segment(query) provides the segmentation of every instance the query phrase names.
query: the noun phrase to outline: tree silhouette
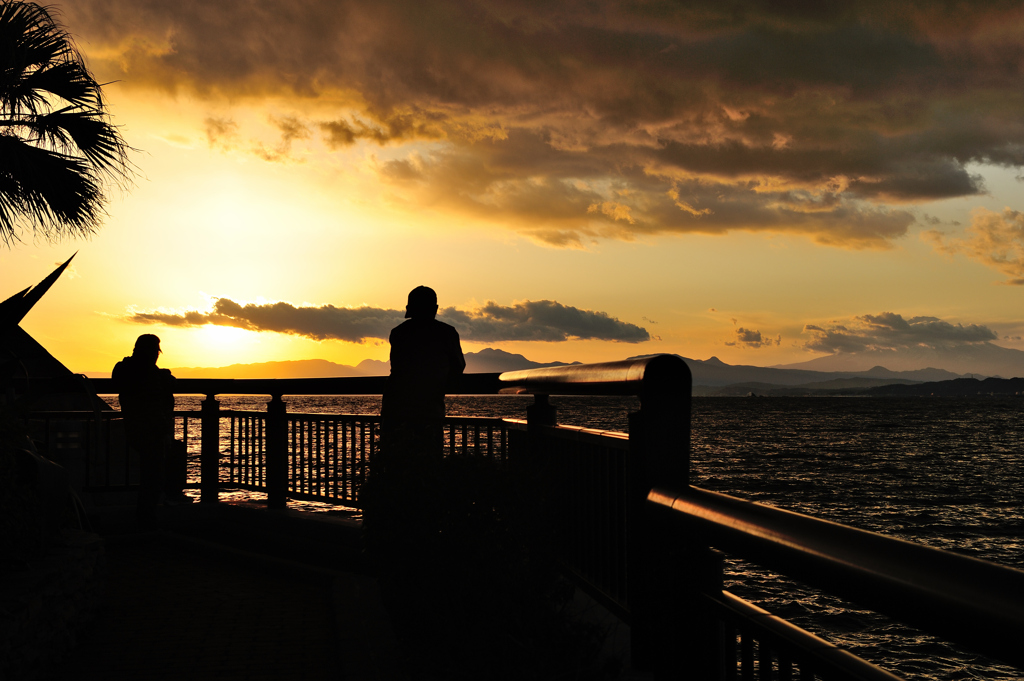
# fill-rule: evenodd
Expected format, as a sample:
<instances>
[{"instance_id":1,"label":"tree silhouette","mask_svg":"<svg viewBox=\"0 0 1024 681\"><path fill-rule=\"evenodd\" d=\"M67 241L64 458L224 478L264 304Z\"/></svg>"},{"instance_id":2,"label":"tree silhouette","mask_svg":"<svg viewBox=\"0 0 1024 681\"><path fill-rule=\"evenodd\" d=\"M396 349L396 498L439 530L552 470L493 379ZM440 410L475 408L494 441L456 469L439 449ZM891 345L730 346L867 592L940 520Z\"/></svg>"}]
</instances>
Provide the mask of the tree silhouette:
<instances>
[{"instance_id":1,"label":"tree silhouette","mask_svg":"<svg viewBox=\"0 0 1024 681\"><path fill-rule=\"evenodd\" d=\"M134 167L127 157L131 149L111 122L100 89L67 31L53 17L53 8L11 0L0 0L0 237L9 247L26 230L50 242L94 234L105 212L104 184L108 181L125 188L131 182Z\"/></svg>"}]
</instances>

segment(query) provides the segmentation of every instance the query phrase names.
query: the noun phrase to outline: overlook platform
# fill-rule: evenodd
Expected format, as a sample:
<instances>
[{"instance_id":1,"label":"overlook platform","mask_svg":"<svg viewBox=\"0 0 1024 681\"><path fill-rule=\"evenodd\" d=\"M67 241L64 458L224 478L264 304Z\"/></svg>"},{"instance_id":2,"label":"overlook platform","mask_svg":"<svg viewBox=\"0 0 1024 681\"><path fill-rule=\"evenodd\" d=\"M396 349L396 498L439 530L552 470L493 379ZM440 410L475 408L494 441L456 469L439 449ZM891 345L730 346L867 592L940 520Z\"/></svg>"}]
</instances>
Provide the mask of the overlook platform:
<instances>
[{"instance_id":1,"label":"overlook platform","mask_svg":"<svg viewBox=\"0 0 1024 681\"><path fill-rule=\"evenodd\" d=\"M93 518L95 529L105 538L106 576L102 606L93 625L64 660L43 679L219 679L223 680L298 679L351 681L402 678L393 632L373 580L359 565L359 523L290 511L271 512L243 503L212 506L198 504L163 508L160 530L140 532L135 529L133 508L105 509Z\"/></svg>"},{"instance_id":2,"label":"overlook platform","mask_svg":"<svg viewBox=\"0 0 1024 681\"><path fill-rule=\"evenodd\" d=\"M726 559L747 561L1016 668L1024 668L1019 636L1024 620L1024 571L695 487L690 480L690 375L683 360L665 355L620 362L532 370L488 376L465 394L534 394L525 420L462 416L444 419L442 472L412 476L407 490L386 485L387 502L361 495L378 446L380 418L365 414L289 413L283 395L379 395L377 379L181 380L178 391L206 395L198 411L176 412L177 426L203 504L170 508L160 534L130 532L132 512L97 516L96 527L109 541L112 610L82 653L68 662L75 677L113 676L112 660L191 677L196 658L222 678L402 678L488 678L490 674L437 676L450 661L486 662L489 673L496 658L533 665L531 671L552 671L551 657L521 655L528 634L537 651L557 650L572 672L601 656L593 637L562 638L564 619L537 628L533 595L564 604L570 588L582 591L629 629L623 665L660 678L825 679L896 681L899 677L727 591L724 581ZM131 491L136 477L118 411L34 412L25 417L45 451L81 473L82 489L95 499ZM637 395L641 409L628 413L628 433L560 425L549 395ZM364 506L375 507L366 536L387 550L375 553L395 639L359 553L360 526L339 507ZM218 394L271 396L265 411L221 409ZM339 513L318 515L289 511L291 502L333 504ZM228 489L265 494L266 504L238 504L221 496ZM281 626L309 634L272 653ZM195 641L177 642L183 624L212 623ZM482 623L514 624L499 637ZM134 627L115 608L119 601L135 616ZM143 642L154 649L123 662ZM501 587L489 594L478 575ZM290 594L282 604L270 597L278 592Z\"/></svg>"}]
</instances>

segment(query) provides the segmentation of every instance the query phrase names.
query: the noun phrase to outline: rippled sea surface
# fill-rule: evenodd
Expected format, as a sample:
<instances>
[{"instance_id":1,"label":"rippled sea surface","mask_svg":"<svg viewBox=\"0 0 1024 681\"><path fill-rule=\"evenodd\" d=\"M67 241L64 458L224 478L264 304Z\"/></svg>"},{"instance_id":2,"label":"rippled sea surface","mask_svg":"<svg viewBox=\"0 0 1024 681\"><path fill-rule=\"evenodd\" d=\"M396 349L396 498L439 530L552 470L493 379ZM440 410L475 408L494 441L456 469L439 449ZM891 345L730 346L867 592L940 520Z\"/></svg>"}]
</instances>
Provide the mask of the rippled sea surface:
<instances>
[{"instance_id":1,"label":"rippled sea surface","mask_svg":"<svg viewBox=\"0 0 1024 681\"><path fill-rule=\"evenodd\" d=\"M692 400L692 482L697 486L1011 566L1024 569L1024 484L1020 481L1024 459L1024 398L706 398ZM1024 679L1024 672L993 663L833 597L808 589L757 567L733 561L728 565L727 589L907 679ZM636 399L611 397L552 397L561 424L627 431L627 414L640 406ZM527 396L449 397L449 415L523 418L533 398ZM379 398L289 397L289 411L319 413L378 413ZM265 398L222 398L222 408L264 409ZM178 408L199 408L184 401Z\"/></svg>"}]
</instances>

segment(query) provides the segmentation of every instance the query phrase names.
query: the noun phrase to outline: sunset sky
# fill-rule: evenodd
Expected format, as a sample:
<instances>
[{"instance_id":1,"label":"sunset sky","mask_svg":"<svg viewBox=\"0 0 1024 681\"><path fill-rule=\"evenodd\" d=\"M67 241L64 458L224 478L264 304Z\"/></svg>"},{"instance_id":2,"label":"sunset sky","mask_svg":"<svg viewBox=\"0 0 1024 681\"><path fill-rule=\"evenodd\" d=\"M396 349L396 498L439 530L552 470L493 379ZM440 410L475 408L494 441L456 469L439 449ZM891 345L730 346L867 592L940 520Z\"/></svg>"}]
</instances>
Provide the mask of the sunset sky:
<instances>
[{"instance_id":1,"label":"sunset sky","mask_svg":"<svg viewBox=\"0 0 1024 681\"><path fill-rule=\"evenodd\" d=\"M73 265L22 325L72 371L107 371L144 332L163 338L162 366L196 366L316 358L347 364L388 357L387 331L400 320L408 290L423 283L437 289L444 318L459 329L466 352L493 346L540 361L606 361L659 351L767 367L865 348L989 342L1024 350L1024 5L1017 2L589 2L241 0L73 0L56 5L108 97L112 117L135 152L136 184L127 194L112 188L105 224L91 240L0 246L0 296L34 284L77 250Z\"/></svg>"}]
</instances>

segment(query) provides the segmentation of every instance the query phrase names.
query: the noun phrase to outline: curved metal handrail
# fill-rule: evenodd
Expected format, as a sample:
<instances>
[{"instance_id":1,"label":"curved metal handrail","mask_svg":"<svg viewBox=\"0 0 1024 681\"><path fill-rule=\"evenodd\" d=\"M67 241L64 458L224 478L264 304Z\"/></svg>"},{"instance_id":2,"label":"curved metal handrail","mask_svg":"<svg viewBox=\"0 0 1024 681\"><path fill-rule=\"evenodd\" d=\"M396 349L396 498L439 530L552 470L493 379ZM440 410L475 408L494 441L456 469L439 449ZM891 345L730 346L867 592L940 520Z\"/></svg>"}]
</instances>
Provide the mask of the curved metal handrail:
<instances>
[{"instance_id":1,"label":"curved metal handrail","mask_svg":"<svg viewBox=\"0 0 1024 681\"><path fill-rule=\"evenodd\" d=\"M682 359L673 355L662 354L636 359L612 362L563 366L504 372L499 377L503 392L517 392L537 394L560 394L646 395L654 393L665 393L690 388L690 370Z\"/></svg>"},{"instance_id":2,"label":"curved metal handrail","mask_svg":"<svg viewBox=\"0 0 1024 681\"><path fill-rule=\"evenodd\" d=\"M648 495L648 505L685 528L685 542L699 542L749 560L835 594L1018 666L1024 665L1024 646L1020 646L1024 623L1024 571L761 504L690 486L683 492L656 488Z\"/></svg>"}]
</instances>

